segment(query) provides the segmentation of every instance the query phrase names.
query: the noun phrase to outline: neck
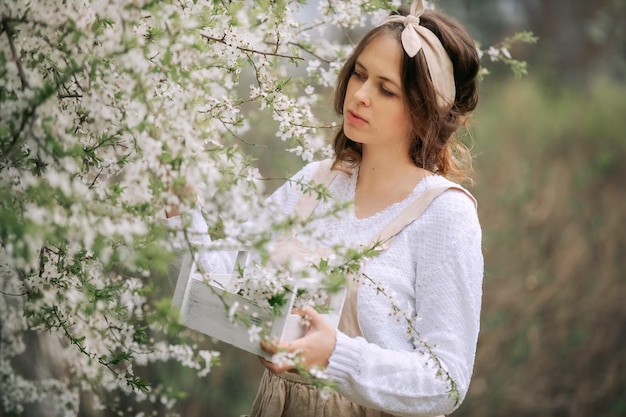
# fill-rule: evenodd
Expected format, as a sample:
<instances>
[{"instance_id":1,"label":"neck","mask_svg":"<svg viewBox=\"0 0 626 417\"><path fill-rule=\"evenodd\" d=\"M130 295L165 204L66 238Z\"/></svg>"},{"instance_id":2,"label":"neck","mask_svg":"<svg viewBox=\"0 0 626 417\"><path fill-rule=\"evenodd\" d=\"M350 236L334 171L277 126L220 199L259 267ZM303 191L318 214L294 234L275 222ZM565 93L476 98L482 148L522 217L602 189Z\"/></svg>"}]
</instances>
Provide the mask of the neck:
<instances>
[{"instance_id":1,"label":"neck","mask_svg":"<svg viewBox=\"0 0 626 417\"><path fill-rule=\"evenodd\" d=\"M369 152L364 148L355 190L355 215L359 218L364 218L374 214L397 202L401 201L407 197L418 183L430 172L416 166L410 159L407 153L392 153L386 152L382 149Z\"/></svg>"},{"instance_id":2,"label":"neck","mask_svg":"<svg viewBox=\"0 0 626 417\"><path fill-rule=\"evenodd\" d=\"M386 152L382 149L377 149L371 150L364 146L359 171L359 181L364 185L385 187L389 183L397 185L402 184L412 183L411 189L424 175L427 175L427 171L417 167L409 157L407 152Z\"/></svg>"}]
</instances>

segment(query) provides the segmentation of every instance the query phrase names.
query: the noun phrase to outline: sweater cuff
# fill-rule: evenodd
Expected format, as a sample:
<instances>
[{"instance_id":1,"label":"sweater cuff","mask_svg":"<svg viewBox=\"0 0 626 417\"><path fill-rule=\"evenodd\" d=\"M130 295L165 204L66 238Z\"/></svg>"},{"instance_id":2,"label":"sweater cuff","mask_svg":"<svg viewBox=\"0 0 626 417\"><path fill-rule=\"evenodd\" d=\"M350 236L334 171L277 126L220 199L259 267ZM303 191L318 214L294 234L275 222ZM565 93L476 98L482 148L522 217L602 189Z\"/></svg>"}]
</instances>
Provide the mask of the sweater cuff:
<instances>
[{"instance_id":1,"label":"sweater cuff","mask_svg":"<svg viewBox=\"0 0 626 417\"><path fill-rule=\"evenodd\" d=\"M169 217L169 218L164 215L160 217L159 216L159 221L170 230L182 230L183 224L182 216L181 215Z\"/></svg>"},{"instance_id":2,"label":"sweater cuff","mask_svg":"<svg viewBox=\"0 0 626 417\"><path fill-rule=\"evenodd\" d=\"M360 373L361 354L360 343L360 338L352 338L337 330L336 344L335 348L329 360L327 371L331 378L337 382L343 387L347 387L352 379Z\"/></svg>"},{"instance_id":3,"label":"sweater cuff","mask_svg":"<svg viewBox=\"0 0 626 417\"><path fill-rule=\"evenodd\" d=\"M162 225L166 227L171 232L173 232L173 236L170 240L174 249L183 249L187 248L189 243L196 245L204 245L209 243L210 239L208 233L208 228L201 212L198 208L196 208L183 212L179 215L168 218L164 216L159 219Z\"/></svg>"}]
</instances>

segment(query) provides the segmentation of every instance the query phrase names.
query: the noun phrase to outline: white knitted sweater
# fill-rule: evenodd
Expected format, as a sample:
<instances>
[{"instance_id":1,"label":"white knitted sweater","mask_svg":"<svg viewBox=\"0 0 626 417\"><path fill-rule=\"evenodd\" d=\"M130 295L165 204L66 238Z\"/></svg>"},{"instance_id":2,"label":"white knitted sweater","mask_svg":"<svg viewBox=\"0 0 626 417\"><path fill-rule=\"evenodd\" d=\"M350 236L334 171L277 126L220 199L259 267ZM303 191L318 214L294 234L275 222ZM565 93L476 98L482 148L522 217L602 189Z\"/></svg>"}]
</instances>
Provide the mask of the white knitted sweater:
<instances>
[{"instance_id":1,"label":"white knitted sweater","mask_svg":"<svg viewBox=\"0 0 626 417\"><path fill-rule=\"evenodd\" d=\"M396 236L389 249L368 261L364 273L393 296L393 302L366 282L361 283L358 298L358 315L364 337L351 338L338 331L336 347L330 359L327 371L338 384L338 392L358 404L400 416L433 416L450 413L459 406L449 392L450 386L444 377L438 375L434 363L421 342L407 337L407 326L402 314L393 314L392 303L401 309L413 311L418 318L414 326L423 340L427 342L443 367L453 379L462 400L467 392L473 368L478 333L482 290L483 262L481 246L481 231L474 202L461 192L450 190L436 198L420 217ZM312 225L322 243L330 245L340 243L352 246L368 244L387 223L396 217L409 202L429 188L449 184L448 180L440 176L430 176L420 182L406 199L364 219L358 219L351 208L338 215L315 220ZM273 193L268 201L278 205L284 213L292 213L300 195L296 186L289 181ZM353 202L357 176L339 174L328 189L338 201ZM229 264L208 254L200 261L206 270L230 268ZM292 178L308 182L320 163L315 161L304 168ZM201 216L195 212L191 228L196 232L207 229ZM321 201L313 214L327 211L333 203Z\"/></svg>"}]
</instances>

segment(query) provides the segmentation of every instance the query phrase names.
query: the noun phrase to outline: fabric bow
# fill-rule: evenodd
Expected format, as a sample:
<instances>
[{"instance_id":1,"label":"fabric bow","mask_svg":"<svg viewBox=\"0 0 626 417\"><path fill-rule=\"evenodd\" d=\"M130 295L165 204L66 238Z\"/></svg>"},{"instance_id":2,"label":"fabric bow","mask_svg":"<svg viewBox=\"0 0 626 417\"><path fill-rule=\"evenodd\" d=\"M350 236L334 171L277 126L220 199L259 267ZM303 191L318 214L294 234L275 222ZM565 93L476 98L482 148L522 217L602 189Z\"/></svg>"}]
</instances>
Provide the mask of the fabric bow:
<instances>
[{"instance_id":1,"label":"fabric bow","mask_svg":"<svg viewBox=\"0 0 626 417\"><path fill-rule=\"evenodd\" d=\"M419 51L423 50L432 81L438 97L438 104L442 107L453 105L456 94L456 90L453 72L453 65L446 51L438 37L426 27L420 25L420 18L426 9L422 0L417 0L413 2L408 16L393 15L386 18L380 25L391 23L401 23L405 26L401 34L401 42L404 50L408 56L412 58L416 56Z\"/></svg>"}]
</instances>

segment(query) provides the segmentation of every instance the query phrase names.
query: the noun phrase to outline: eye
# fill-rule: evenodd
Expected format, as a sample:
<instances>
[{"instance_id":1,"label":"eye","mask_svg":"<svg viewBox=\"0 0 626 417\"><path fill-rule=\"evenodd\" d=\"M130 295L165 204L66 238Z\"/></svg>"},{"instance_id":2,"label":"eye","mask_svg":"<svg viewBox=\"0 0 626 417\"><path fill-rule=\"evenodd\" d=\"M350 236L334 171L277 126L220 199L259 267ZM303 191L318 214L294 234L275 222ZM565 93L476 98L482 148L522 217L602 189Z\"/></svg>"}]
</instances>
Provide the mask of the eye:
<instances>
[{"instance_id":1,"label":"eye","mask_svg":"<svg viewBox=\"0 0 626 417\"><path fill-rule=\"evenodd\" d=\"M383 87L381 87L381 92L384 96L391 97L395 96L396 95L392 92Z\"/></svg>"},{"instance_id":2,"label":"eye","mask_svg":"<svg viewBox=\"0 0 626 417\"><path fill-rule=\"evenodd\" d=\"M357 70L353 70L352 75L358 79L360 80L364 80L366 77L365 75Z\"/></svg>"}]
</instances>

